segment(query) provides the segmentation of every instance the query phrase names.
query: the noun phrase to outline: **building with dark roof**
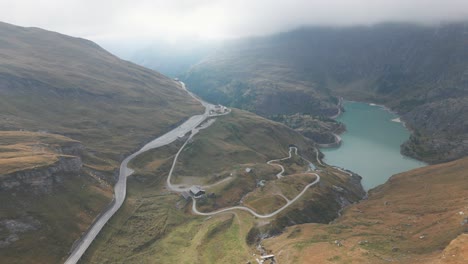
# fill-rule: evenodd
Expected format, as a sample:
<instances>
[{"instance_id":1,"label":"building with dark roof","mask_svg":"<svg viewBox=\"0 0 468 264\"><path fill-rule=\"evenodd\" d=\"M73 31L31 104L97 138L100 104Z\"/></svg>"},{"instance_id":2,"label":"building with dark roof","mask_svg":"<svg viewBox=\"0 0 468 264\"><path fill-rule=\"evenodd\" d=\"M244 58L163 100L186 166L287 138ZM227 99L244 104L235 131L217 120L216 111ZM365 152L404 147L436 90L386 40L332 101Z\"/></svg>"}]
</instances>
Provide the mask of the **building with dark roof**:
<instances>
[{"instance_id":1,"label":"building with dark roof","mask_svg":"<svg viewBox=\"0 0 468 264\"><path fill-rule=\"evenodd\" d=\"M198 198L205 194L205 191L199 186L192 186L191 188L190 186L189 192L194 198Z\"/></svg>"}]
</instances>

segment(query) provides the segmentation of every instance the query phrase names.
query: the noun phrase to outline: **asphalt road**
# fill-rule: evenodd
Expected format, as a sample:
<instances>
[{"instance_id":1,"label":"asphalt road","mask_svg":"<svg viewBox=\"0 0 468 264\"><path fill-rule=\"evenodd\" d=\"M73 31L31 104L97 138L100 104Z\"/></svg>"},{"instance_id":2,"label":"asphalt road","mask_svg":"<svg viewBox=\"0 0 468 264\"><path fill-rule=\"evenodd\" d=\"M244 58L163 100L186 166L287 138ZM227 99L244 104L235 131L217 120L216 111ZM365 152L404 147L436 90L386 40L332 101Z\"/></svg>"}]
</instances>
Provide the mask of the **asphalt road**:
<instances>
[{"instance_id":1,"label":"asphalt road","mask_svg":"<svg viewBox=\"0 0 468 264\"><path fill-rule=\"evenodd\" d=\"M185 89L185 84L180 82L182 86L190 95L201 103L205 107L205 111L203 114L193 116L182 124L174 129L159 137L145 145L138 151L125 158L120 167L120 171L118 180L114 187L114 200L110 207L98 217L87 232L81 237L79 241L75 243L68 258L65 262L67 264L76 264L82 256L108 221L117 211L122 205L126 196L127 177L133 173L133 170L128 167L128 164L133 158L146 151L170 144L176 140L180 136L192 131L209 117L209 111L214 108L214 105L205 102Z\"/></svg>"}]
</instances>

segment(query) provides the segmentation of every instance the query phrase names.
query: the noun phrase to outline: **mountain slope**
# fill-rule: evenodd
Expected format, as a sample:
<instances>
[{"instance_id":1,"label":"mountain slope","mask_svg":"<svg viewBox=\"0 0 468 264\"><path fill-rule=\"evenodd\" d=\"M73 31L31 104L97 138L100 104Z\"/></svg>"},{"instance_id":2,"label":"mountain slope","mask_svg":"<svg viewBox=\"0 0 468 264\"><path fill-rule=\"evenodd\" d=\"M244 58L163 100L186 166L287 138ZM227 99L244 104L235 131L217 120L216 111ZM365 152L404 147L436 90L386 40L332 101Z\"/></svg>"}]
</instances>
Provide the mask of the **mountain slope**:
<instances>
[{"instance_id":1,"label":"mountain slope","mask_svg":"<svg viewBox=\"0 0 468 264\"><path fill-rule=\"evenodd\" d=\"M393 176L384 184L370 191L368 199L345 209L342 216L329 225L309 224L290 227L283 235L265 240L264 246L278 256L280 263L326 263L327 261L341 263L387 263L391 261L402 263L466 263L467 244L460 241L466 241L466 232L468 232L467 202L468 192L468 157L455 161L416 169Z\"/></svg>"},{"instance_id":2,"label":"mountain slope","mask_svg":"<svg viewBox=\"0 0 468 264\"><path fill-rule=\"evenodd\" d=\"M189 116L195 111L202 111L201 107L174 82L168 78L158 73L119 59L88 40L75 38L35 28L23 28L1 23L0 28L0 110L0 129L5 130L23 129L36 131L41 130L57 132L71 136L96 150L121 154L129 151L152 136L159 134L170 126Z\"/></svg>"},{"instance_id":3,"label":"mountain slope","mask_svg":"<svg viewBox=\"0 0 468 264\"><path fill-rule=\"evenodd\" d=\"M435 26L422 26L407 24L384 24L368 27L331 28L324 27L306 28L267 37L253 38L230 43L193 67L185 77L187 83L196 92L209 100L223 102L254 111L265 116L303 112L331 116L336 113L337 96L342 96L346 99L365 101L383 104L399 113L410 128L418 132L404 148L403 152L429 162L438 162L458 158L468 154L468 117L467 113L468 99L468 27L466 22Z\"/></svg>"},{"instance_id":4,"label":"mountain slope","mask_svg":"<svg viewBox=\"0 0 468 264\"><path fill-rule=\"evenodd\" d=\"M111 200L115 174L123 157L143 143L164 132L195 113L203 111L201 105L190 97L176 82L158 73L119 59L90 41L35 28L26 28L0 23L0 186L2 203L0 207L0 262L13 263L62 263L73 244Z\"/></svg>"},{"instance_id":5,"label":"mountain slope","mask_svg":"<svg viewBox=\"0 0 468 264\"><path fill-rule=\"evenodd\" d=\"M208 217L194 215L191 211L191 200L186 200L179 194L167 191L166 178L175 156L185 140L180 140L160 149L155 149L141 154L129 165L137 171L129 180L128 197L122 208L109 223L84 257L84 263L225 263L246 263L255 259L251 254L256 252L253 244L261 235L279 232L283 227L299 223L328 222L336 217L341 207L359 200L365 195L358 176L351 177L332 168L319 165L316 161L315 145L311 141L286 126L234 108L230 114L218 117L212 125L200 131L180 154L172 176L172 183L187 186L208 184L206 197L198 199L197 206L200 211L208 212L237 205L247 206L262 214L273 212L286 201L280 196L292 198L317 177L302 174L309 169L309 163L297 158L280 162L285 168L285 177L278 179L276 175L281 170L266 161L288 156L289 146L293 144L298 147L298 153L320 167L320 184L310 188L301 198L276 216L269 219L261 219L239 210ZM217 225L219 221L224 222L225 218L234 219L223 225Z\"/></svg>"}]
</instances>

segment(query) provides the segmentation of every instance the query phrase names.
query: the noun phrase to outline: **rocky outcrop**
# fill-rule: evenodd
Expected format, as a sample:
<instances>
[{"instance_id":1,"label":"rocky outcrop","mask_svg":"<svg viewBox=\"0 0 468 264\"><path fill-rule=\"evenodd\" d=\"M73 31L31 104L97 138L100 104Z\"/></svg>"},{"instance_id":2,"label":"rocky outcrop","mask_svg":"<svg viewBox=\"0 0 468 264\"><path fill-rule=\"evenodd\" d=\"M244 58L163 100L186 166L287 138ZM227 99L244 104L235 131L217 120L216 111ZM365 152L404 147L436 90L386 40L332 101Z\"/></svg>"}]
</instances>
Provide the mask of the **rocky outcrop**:
<instances>
[{"instance_id":1,"label":"rocky outcrop","mask_svg":"<svg viewBox=\"0 0 468 264\"><path fill-rule=\"evenodd\" d=\"M297 113L293 115L277 115L271 116L271 119L282 123L292 128L306 137L312 140L320 147L337 147L340 145L341 141L339 134L343 133L346 129L345 125L333 119L320 116L315 116L308 114L303 114Z\"/></svg>"},{"instance_id":2,"label":"rocky outcrop","mask_svg":"<svg viewBox=\"0 0 468 264\"><path fill-rule=\"evenodd\" d=\"M54 183L62 182L62 178L66 175L79 173L82 167L82 162L80 157L74 156L60 156L58 160L50 166L15 172L10 174L0 175L0 190L3 191L11 190L17 188L31 188L32 191L36 193L48 193L52 191Z\"/></svg>"},{"instance_id":3,"label":"rocky outcrop","mask_svg":"<svg viewBox=\"0 0 468 264\"><path fill-rule=\"evenodd\" d=\"M20 235L27 232L36 230L40 228L41 224L39 221L30 216L26 216L28 217L24 217L17 219L5 219L0 221L0 230L3 230L2 235L0 235L0 248L5 248L12 244L20 239Z\"/></svg>"},{"instance_id":4,"label":"rocky outcrop","mask_svg":"<svg viewBox=\"0 0 468 264\"><path fill-rule=\"evenodd\" d=\"M67 155L79 156L81 155L84 148L84 147L81 142L76 141L72 141L61 145L59 149L57 149L57 152L62 154Z\"/></svg>"}]
</instances>

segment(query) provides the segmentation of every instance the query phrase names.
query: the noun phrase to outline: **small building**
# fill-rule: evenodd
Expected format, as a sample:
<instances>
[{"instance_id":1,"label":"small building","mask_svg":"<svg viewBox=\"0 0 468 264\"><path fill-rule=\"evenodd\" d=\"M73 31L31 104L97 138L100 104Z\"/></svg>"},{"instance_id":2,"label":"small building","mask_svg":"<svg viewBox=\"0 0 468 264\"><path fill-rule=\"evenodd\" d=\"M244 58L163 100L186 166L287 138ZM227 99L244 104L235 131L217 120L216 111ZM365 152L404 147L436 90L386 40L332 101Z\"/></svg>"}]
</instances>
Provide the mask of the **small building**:
<instances>
[{"instance_id":1,"label":"small building","mask_svg":"<svg viewBox=\"0 0 468 264\"><path fill-rule=\"evenodd\" d=\"M185 191L181 193L181 195L185 200L189 200L190 198L190 194L187 192Z\"/></svg>"},{"instance_id":2,"label":"small building","mask_svg":"<svg viewBox=\"0 0 468 264\"><path fill-rule=\"evenodd\" d=\"M189 188L190 196L191 194L194 198L198 198L205 194L205 191L199 186L193 186Z\"/></svg>"},{"instance_id":3,"label":"small building","mask_svg":"<svg viewBox=\"0 0 468 264\"><path fill-rule=\"evenodd\" d=\"M252 172L252 169L251 168L247 168L246 167L245 172L248 173Z\"/></svg>"}]
</instances>

